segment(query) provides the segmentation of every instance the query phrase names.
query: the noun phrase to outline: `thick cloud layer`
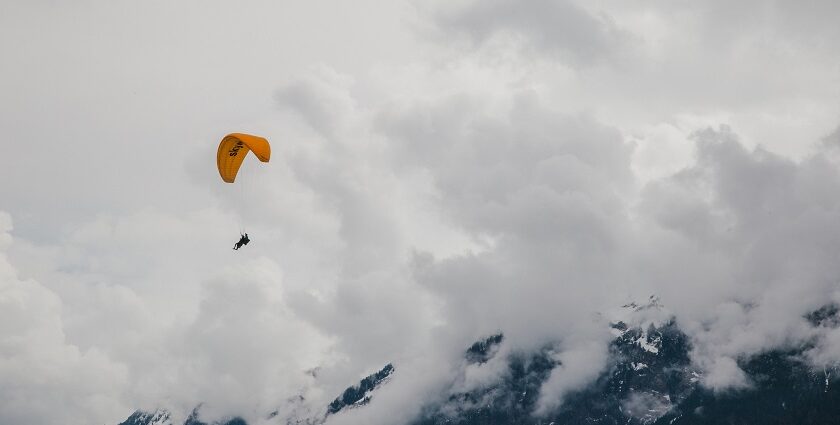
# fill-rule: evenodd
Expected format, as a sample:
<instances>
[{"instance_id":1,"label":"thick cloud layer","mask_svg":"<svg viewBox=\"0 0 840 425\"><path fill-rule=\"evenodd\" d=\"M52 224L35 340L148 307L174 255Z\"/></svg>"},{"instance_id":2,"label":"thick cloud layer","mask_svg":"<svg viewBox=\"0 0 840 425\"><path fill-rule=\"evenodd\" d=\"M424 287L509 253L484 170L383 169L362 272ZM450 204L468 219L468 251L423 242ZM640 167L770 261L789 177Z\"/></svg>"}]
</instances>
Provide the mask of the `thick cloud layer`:
<instances>
[{"instance_id":1,"label":"thick cloud layer","mask_svg":"<svg viewBox=\"0 0 840 425\"><path fill-rule=\"evenodd\" d=\"M446 399L444 388L466 391L489 386L503 377L509 356L547 346L558 365L541 390L536 416L561 406L566 395L589 384L607 362L608 323L616 306L657 293L666 309L662 316L630 318L639 323L674 316L693 341L692 360L709 388L723 391L752 385L735 360L773 348L812 344L806 358L817 369L840 362L840 331L806 322L804 314L840 299L840 162L837 94L836 3L824 1L807 10L782 2L648 3L492 0L342 10L343 20L317 7L258 1L251 9L214 3L137 10L125 3L96 3L68 11L57 5L9 6L0 16L0 52L21 66L3 74L0 121L19 152L0 190L0 423L117 423L135 409L167 408L183 419L199 402L207 419L239 414L253 423L278 422L286 415L315 415L347 386L393 361L397 372L367 407L330 417L328 424L402 424L426 404ZM270 164L248 163L237 185L222 185L213 167L216 140L234 129L266 135L274 145ZM506 336L492 362L467 366L462 351L477 339L501 332ZM37 19L53 24L23 40L8 34ZM202 9L194 32L163 24ZM255 17L255 26L222 32L231 17ZM229 249L244 225L254 241L239 252ZM66 20L67 13L87 23L83 32ZM628 400L634 408L655 405L657 400ZM116 31L117 37L98 37L98 27ZM67 59L74 50L85 60Z\"/></svg>"}]
</instances>

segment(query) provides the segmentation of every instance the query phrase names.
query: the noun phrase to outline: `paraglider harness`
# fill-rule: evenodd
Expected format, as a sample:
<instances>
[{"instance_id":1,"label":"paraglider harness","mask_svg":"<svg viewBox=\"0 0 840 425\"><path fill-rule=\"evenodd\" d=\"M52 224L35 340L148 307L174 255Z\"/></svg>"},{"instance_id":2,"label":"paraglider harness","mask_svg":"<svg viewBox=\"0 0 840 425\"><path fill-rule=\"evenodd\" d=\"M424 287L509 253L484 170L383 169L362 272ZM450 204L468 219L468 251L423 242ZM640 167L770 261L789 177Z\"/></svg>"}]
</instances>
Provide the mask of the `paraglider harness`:
<instances>
[{"instance_id":1,"label":"paraglider harness","mask_svg":"<svg viewBox=\"0 0 840 425\"><path fill-rule=\"evenodd\" d=\"M249 237L248 237L247 233L243 233L245 234L242 234L239 241L234 244L233 250L237 250L241 248L242 246L247 245L250 241Z\"/></svg>"}]
</instances>

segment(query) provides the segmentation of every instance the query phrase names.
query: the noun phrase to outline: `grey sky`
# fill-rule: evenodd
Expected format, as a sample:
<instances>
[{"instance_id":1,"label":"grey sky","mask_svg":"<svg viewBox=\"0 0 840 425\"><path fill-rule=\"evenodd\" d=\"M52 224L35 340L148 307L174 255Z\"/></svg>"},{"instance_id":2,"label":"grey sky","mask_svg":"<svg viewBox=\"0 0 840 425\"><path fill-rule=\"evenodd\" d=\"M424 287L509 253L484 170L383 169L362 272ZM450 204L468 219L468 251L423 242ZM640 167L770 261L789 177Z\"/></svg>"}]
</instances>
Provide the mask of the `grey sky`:
<instances>
[{"instance_id":1,"label":"grey sky","mask_svg":"<svg viewBox=\"0 0 840 425\"><path fill-rule=\"evenodd\" d=\"M561 406L564 394L586 385L604 364L610 310L656 292L694 341L693 361L714 389L750 386L732 359L776 347L817 340L808 357L816 367L840 361L840 332L808 326L801 315L831 299L840 303L840 173L836 139L840 122L840 55L837 44L840 7L836 2L513 1L351 2L92 1L72 2L0 0L0 118L5 156L0 184L0 424L116 424L137 408L167 408L181 416L203 401L208 417L238 414L255 423L299 393L309 400L297 412L324 406L347 385L393 361L398 372L367 408L336 416L329 423L400 424L449 385L471 389L499 378L500 364L467 368L458 357L476 338L505 331L503 354L551 343L562 363L542 389L540 410ZM274 151L270 164L247 163L239 186L224 185L212 161L219 138L235 130L269 137ZM254 242L238 253L229 249L244 222Z\"/></svg>"}]
</instances>

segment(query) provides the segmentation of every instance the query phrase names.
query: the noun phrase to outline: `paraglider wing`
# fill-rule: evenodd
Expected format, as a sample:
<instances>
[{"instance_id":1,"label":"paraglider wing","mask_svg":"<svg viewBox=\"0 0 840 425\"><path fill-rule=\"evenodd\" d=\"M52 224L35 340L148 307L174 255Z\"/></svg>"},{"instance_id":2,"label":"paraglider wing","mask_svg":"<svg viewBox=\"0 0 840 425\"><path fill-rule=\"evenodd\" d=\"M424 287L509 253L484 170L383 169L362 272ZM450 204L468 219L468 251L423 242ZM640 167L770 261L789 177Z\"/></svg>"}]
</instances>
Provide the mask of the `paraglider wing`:
<instances>
[{"instance_id":1,"label":"paraglider wing","mask_svg":"<svg viewBox=\"0 0 840 425\"><path fill-rule=\"evenodd\" d=\"M240 133L231 133L223 138L218 148L217 157L217 164L220 175L225 182L229 183L233 183L245 157L249 151L253 152L258 159L263 162L268 162L270 158L270 146L268 141L264 138L257 136Z\"/></svg>"}]
</instances>

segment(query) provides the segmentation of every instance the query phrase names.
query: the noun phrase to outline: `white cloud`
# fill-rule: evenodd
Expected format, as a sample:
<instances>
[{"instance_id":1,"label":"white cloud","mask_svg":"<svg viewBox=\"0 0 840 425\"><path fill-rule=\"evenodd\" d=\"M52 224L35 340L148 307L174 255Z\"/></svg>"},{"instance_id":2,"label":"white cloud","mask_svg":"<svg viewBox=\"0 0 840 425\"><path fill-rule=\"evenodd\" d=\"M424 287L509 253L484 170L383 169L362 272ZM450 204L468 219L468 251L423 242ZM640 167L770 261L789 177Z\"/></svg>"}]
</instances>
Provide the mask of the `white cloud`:
<instances>
[{"instance_id":1,"label":"white cloud","mask_svg":"<svg viewBox=\"0 0 840 425\"><path fill-rule=\"evenodd\" d=\"M664 396L659 394L642 392L634 392L622 402L622 410L642 423L649 423L654 422L659 418L670 411L672 407L671 403L667 395Z\"/></svg>"},{"instance_id":2,"label":"white cloud","mask_svg":"<svg viewBox=\"0 0 840 425\"><path fill-rule=\"evenodd\" d=\"M552 370L550 375L540 388L540 394L535 413L537 415L544 415L552 412L562 405L565 396L574 391L585 389L600 375L608 358L607 347L604 341L593 339L582 344L564 348L556 354L555 359L559 364Z\"/></svg>"},{"instance_id":3,"label":"white cloud","mask_svg":"<svg viewBox=\"0 0 840 425\"><path fill-rule=\"evenodd\" d=\"M126 409L121 393L129 383L129 375L126 366L95 347L82 349L65 338L62 320L62 301L56 294L33 279L20 279L17 271L8 261L6 251L12 243L10 235L11 219L7 213L0 211L0 238L3 242L0 253L0 420L4 423L21 423L46 424L63 422L77 424L93 421L109 420Z\"/></svg>"},{"instance_id":4,"label":"white cloud","mask_svg":"<svg viewBox=\"0 0 840 425\"><path fill-rule=\"evenodd\" d=\"M621 32L606 15L591 14L573 1L562 0L558 1L534 0L526 3L504 0L494 0L481 2L460 2L450 3L437 12L438 23L443 30L458 33L466 33L472 41L479 43L498 41L497 38L523 38L526 46L531 43L539 49L544 49L575 65L586 65L608 60L623 48L623 44L630 41L630 34Z\"/></svg>"}]
</instances>

